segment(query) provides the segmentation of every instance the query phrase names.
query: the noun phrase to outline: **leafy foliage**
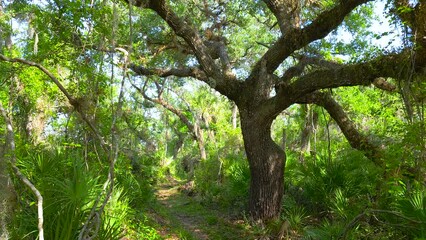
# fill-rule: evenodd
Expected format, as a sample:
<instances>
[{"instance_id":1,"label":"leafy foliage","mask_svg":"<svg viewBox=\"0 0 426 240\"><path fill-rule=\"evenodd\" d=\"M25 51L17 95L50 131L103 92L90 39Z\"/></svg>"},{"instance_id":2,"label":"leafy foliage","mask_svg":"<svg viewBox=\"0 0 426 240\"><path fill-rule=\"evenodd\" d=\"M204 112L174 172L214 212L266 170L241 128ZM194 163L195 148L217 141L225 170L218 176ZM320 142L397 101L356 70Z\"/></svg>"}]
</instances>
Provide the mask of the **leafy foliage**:
<instances>
[{"instance_id":1,"label":"leafy foliage","mask_svg":"<svg viewBox=\"0 0 426 240\"><path fill-rule=\"evenodd\" d=\"M100 216L96 239L163 239L166 235L161 221L149 215L161 208L156 201L155 188L162 184L175 184L177 180L193 183L188 191L193 199L181 207L182 213L199 210L205 214L208 227L213 228L223 221L217 215L207 215L205 209L218 209L233 218L244 219L247 228L259 235L275 236L280 232L292 239L426 239L426 198L425 194L426 148L426 132L424 115L425 85L424 76L413 74L414 63L406 61L398 71L402 79L390 78L385 80L396 86L396 92L386 93L376 87L366 86L325 89L347 113L355 127L382 150L384 166L376 166L360 151L352 149L338 126L320 106L301 107L295 103L276 118L271 134L277 146L284 146L287 154L284 196L281 215L269 226L257 225L245 217L251 175L235 105L203 83L196 82L184 77L170 76L166 79L158 74L162 70L190 67L191 71L198 67L194 51L166 22L153 12L115 1L100 1L4 1L0 3L0 53L9 57L18 57L41 64L61 81L103 139L110 144L105 150L92 129L46 74L30 66L0 62L0 101L6 107L15 127L17 166L39 189L44 199L45 239L77 239L92 210L101 208L107 189L112 146L116 144L118 151L114 169L114 188ZM241 79L248 77L256 64L281 36L274 14L260 1L239 1L167 1L178 16L196 26L201 39L205 42L207 30L221 37L233 65L231 72ZM280 75L301 63L302 56L327 62L337 68L347 64L360 64L389 52L389 46L380 47L373 42L395 34L390 31L376 32L372 27L379 18L372 2L356 8L326 37L317 40L296 51L273 72ZM14 211L8 224L11 239L36 239L38 234L36 200L15 175L11 174L15 196ZM302 27L309 25L320 13L334 8L339 1L306 1L297 23ZM180 111L192 125L199 127L207 154L207 159L200 159L200 143L190 128L175 113L147 99L133 85L140 87L147 95L163 100ZM156 71L141 77L130 71L130 62ZM301 73L302 77L327 67L307 64ZM302 133L307 126L313 126L308 136L309 148L302 150ZM389 13L411 14L415 10L410 6L398 6ZM6 146L5 123L1 119L1 144ZM405 30L404 44L410 47L409 41L415 34ZM393 23L406 29L409 24L394 17ZM179 229L181 239L194 237L188 231ZM11 154L0 148L0 158L8 159ZM268 93L272 99L278 92L278 88ZM119 102L121 85L125 90ZM117 48L127 50L128 56L121 52ZM298 78L292 77L288 83L294 83ZM318 119L308 121L310 114ZM176 216L165 216L176 221ZM203 7L207 3L210 13Z\"/></svg>"}]
</instances>

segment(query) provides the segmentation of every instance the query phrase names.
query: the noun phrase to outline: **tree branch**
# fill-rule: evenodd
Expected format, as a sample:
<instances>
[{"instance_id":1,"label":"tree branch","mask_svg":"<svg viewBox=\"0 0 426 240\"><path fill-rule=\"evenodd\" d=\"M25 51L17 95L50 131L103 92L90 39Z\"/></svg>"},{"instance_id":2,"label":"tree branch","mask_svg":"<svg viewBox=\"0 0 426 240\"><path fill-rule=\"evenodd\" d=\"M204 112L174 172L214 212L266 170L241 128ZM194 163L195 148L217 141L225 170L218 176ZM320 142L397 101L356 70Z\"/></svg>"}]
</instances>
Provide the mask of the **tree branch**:
<instances>
[{"instance_id":1,"label":"tree branch","mask_svg":"<svg viewBox=\"0 0 426 240\"><path fill-rule=\"evenodd\" d=\"M278 24L280 28L282 35L286 35L289 30L299 27L300 21L300 16L299 18L300 13L301 5L300 1L296 0L289 0L285 1L277 0L263 0L274 15L277 19Z\"/></svg>"},{"instance_id":2,"label":"tree branch","mask_svg":"<svg viewBox=\"0 0 426 240\"><path fill-rule=\"evenodd\" d=\"M174 114L179 117L179 118L187 127L191 132L194 136L193 132L194 126L186 116L182 112L171 105L167 102L160 98L152 98L147 95L144 89L142 89L138 87L133 83L131 83L134 88L147 100L154 103L158 104L162 106ZM142 87L145 88L145 87L146 86Z\"/></svg>"},{"instance_id":3,"label":"tree branch","mask_svg":"<svg viewBox=\"0 0 426 240\"><path fill-rule=\"evenodd\" d=\"M318 39L324 38L326 36L340 25L349 13L358 6L372 0L341 0L335 7L329 10L322 12L312 23L301 29L296 28L292 29L285 35L276 41L256 64L253 69L252 73L249 78L249 80L254 81L261 68L262 61L266 61L267 72L271 73L275 71L281 63L295 51Z\"/></svg>"},{"instance_id":4,"label":"tree branch","mask_svg":"<svg viewBox=\"0 0 426 240\"><path fill-rule=\"evenodd\" d=\"M367 86L373 83L375 86L384 90L392 91L396 89L382 77L389 77L398 78L401 72L397 69L401 66L401 61L406 55L404 51L403 53L395 55L390 55L378 58L369 62L349 65L337 65L331 68L314 71L300 77L292 83L281 87L277 94L281 98L286 98L290 94L292 99L297 99L315 91L328 88L335 88L345 86L354 86L363 85Z\"/></svg>"},{"instance_id":5,"label":"tree branch","mask_svg":"<svg viewBox=\"0 0 426 240\"><path fill-rule=\"evenodd\" d=\"M161 77L167 77L171 76L182 77L190 77L198 79L205 82L208 82L208 78L204 72L200 69L195 67L189 68L172 68L168 69L154 68L146 68L140 65L138 66L134 64L130 64L128 67L138 75L149 76L153 76L153 75Z\"/></svg>"},{"instance_id":6,"label":"tree branch","mask_svg":"<svg viewBox=\"0 0 426 240\"><path fill-rule=\"evenodd\" d=\"M14 63L15 62L21 63L29 66L33 66L39 69L45 73L55 84L67 98L70 103L79 114L83 121L88 125L92 132L98 140L106 153L110 153L110 169L107 181L106 180L105 187L110 181L110 187L107 193L106 192L106 197L102 205L101 204L100 213L102 211L109 199L111 195L113 187L113 180L114 174L113 172L114 164L116 160L118 152L118 144L116 140L113 140L113 145L109 145L102 136L99 131L94 124L90 121L85 112L85 110L79 101L72 97L72 96L60 82L51 72L41 65L37 63L22 59L18 58L9 58L5 56L0 54L0 60ZM79 235L79 239L82 239L87 232L85 230L88 226L89 222L100 215L95 209L100 198L98 198L95 202L92 209L88 219ZM123 94L122 90L124 85L124 76L122 83L119 102L120 102ZM112 134L117 134L113 132Z\"/></svg>"},{"instance_id":7,"label":"tree branch","mask_svg":"<svg viewBox=\"0 0 426 240\"><path fill-rule=\"evenodd\" d=\"M229 74L218 66L211 55L211 52L199 34L188 21L181 18L167 6L165 0L148 0L144 1L138 0L139 1L125 0L128 4L130 2L137 6L145 7L153 10L170 26L177 35L183 38L193 51L202 69L208 77L208 84L215 89L227 96L234 96L238 90L238 83L236 78L233 74Z\"/></svg>"},{"instance_id":8,"label":"tree branch","mask_svg":"<svg viewBox=\"0 0 426 240\"><path fill-rule=\"evenodd\" d=\"M52 73L43 66L37 63L23 59L17 58L9 58L1 54L0 55L0 60L14 63L17 62L25 65L32 66L37 68L47 75L67 98L69 102L80 115L83 120L89 127L94 134L100 142L103 148L107 153L109 150L109 145L104 139L101 135L98 129L93 124L89 119L85 113L83 108L82 103L72 96L60 82Z\"/></svg>"},{"instance_id":9,"label":"tree branch","mask_svg":"<svg viewBox=\"0 0 426 240\"><path fill-rule=\"evenodd\" d=\"M205 160L206 158L207 160L207 155L205 149L205 145L200 126L197 122L196 116L194 116L195 120L195 124L192 124L188 117L180 110L171 105L166 101L163 100L160 95L158 98L152 98L147 95L145 91L146 83L142 89L138 87L133 83L131 83L134 88L147 100L160 105L177 116L185 125L188 129L193 137L197 142L199 147L201 159Z\"/></svg>"}]
</instances>

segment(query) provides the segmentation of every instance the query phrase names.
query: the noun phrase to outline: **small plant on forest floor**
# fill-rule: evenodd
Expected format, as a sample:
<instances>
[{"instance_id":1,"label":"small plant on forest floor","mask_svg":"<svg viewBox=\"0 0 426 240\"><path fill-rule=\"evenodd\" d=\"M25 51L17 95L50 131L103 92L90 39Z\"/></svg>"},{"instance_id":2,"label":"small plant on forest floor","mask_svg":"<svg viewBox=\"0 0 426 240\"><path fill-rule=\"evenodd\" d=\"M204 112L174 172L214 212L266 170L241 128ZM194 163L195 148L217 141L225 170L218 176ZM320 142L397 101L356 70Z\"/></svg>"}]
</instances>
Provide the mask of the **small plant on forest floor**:
<instances>
[{"instance_id":1,"label":"small plant on forest floor","mask_svg":"<svg viewBox=\"0 0 426 240\"><path fill-rule=\"evenodd\" d=\"M304 235L302 239L309 239L322 240L339 239L340 236L345 226L343 223L339 222L332 222L328 220L324 220L320 226L316 227L310 227L306 229Z\"/></svg>"},{"instance_id":2,"label":"small plant on forest floor","mask_svg":"<svg viewBox=\"0 0 426 240\"><path fill-rule=\"evenodd\" d=\"M422 191L417 191L413 193L407 198L403 199L398 202L397 208L401 212L403 221L405 226L404 229L407 235L411 236L417 239L422 239L426 238L426 194Z\"/></svg>"},{"instance_id":3,"label":"small plant on forest floor","mask_svg":"<svg viewBox=\"0 0 426 240\"><path fill-rule=\"evenodd\" d=\"M301 206L295 206L295 207L288 209L285 210L284 213L285 214L284 219L289 222L289 225L291 229L297 232L303 231L302 230L306 222L308 216L307 213L303 207Z\"/></svg>"}]
</instances>

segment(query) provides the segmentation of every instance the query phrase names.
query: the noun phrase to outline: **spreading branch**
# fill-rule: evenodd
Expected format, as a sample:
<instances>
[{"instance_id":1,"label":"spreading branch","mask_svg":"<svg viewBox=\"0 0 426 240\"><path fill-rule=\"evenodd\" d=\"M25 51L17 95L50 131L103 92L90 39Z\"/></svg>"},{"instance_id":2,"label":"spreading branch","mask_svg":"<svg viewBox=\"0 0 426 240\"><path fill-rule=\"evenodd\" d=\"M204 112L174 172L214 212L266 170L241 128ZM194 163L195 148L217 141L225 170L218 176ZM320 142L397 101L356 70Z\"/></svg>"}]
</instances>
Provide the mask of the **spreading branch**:
<instances>
[{"instance_id":1,"label":"spreading branch","mask_svg":"<svg viewBox=\"0 0 426 240\"><path fill-rule=\"evenodd\" d=\"M29 66L35 67L37 68L47 75L66 97L69 102L80 115L83 120L89 127L93 133L97 138L100 142L103 148L107 153L109 150L109 145L104 139L101 135L99 131L94 124L90 121L83 108L82 103L72 96L68 91L61 83L58 78L55 77L53 73L52 73L43 66L41 64L19 58L9 58L1 54L0 55L0 60L13 63L20 63Z\"/></svg>"},{"instance_id":2,"label":"spreading branch","mask_svg":"<svg viewBox=\"0 0 426 240\"><path fill-rule=\"evenodd\" d=\"M133 83L131 83L134 88L147 100L156 104L160 105L164 108L176 115L185 125L188 129L193 137L197 142L200 152L200 156L203 160L207 159L207 155L205 149L205 143L202 135L202 131L195 116L194 115L195 120L195 124L191 123L190 119L179 109L176 108L163 99L160 94L157 98L148 97L145 90L146 86L146 82L142 89ZM156 90L161 91L158 87L158 85Z\"/></svg>"},{"instance_id":3,"label":"spreading branch","mask_svg":"<svg viewBox=\"0 0 426 240\"><path fill-rule=\"evenodd\" d=\"M275 117L285 109L302 98L307 97L312 93L318 90L336 88L346 86L358 86L362 85L367 86L372 84L378 88L387 91L395 91L396 87L384 78L389 77L396 79L400 78L404 71L401 67L401 63L405 62L409 55L409 51L402 51L401 53L381 56L368 62L345 65L310 57L301 57L298 64L289 68L280 79L274 73L269 76L275 76L274 82L276 95L265 100L262 103L257 109L265 117ZM305 74L303 73L307 65L314 65L320 68Z\"/></svg>"},{"instance_id":4,"label":"spreading branch","mask_svg":"<svg viewBox=\"0 0 426 240\"><path fill-rule=\"evenodd\" d=\"M128 67L138 75L147 76L152 76L167 77L171 76L180 77L190 77L198 79L207 83L208 79L205 73L199 68L194 67L190 68L171 68L167 69L155 68L146 68L140 65L130 64Z\"/></svg>"},{"instance_id":5,"label":"spreading branch","mask_svg":"<svg viewBox=\"0 0 426 240\"><path fill-rule=\"evenodd\" d=\"M298 22L298 15L300 11L300 5L299 7L300 2L296 0L285 1L273 0L263 0L274 15L276 17L278 25L279 25L282 35L285 35L290 29L294 29L297 26Z\"/></svg>"},{"instance_id":6,"label":"spreading branch","mask_svg":"<svg viewBox=\"0 0 426 240\"><path fill-rule=\"evenodd\" d=\"M261 68L262 61L266 61L267 73L273 73L284 60L297 50L318 39L324 38L326 36L340 25L348 14L353 10L353 9L371 0L341 0L335 7L318 15L319 16L303 29L295 28L289 31L275 42L256 64L253 69L252 73L249 78L251 82L256 80Z\"/></svg>"},{"instance_id":7,"label":"spreading branch","mask_svg":"<svg viewBox=\"0 0 426 240\"><path fill-rule=\"evenodd\" d=\"M207 83L213 88L225 95L229 97L234 96L239 92L239 84L235 75L230 73L229 59L227 61L227 54L223 52L225 48L220 48L219 52L211 50L205 43L209 41L204 41L198 32L189 21L188 19L183 19L180 17L167 5L165 0L151 0L141 1L143 0L134 1L124 0L128 3L130 3L140 7L148 8L154 11L169 25L176 35L184 39L185 41L191 49L199 63L202 70L208 78ZM212 54L216 52L221 56L223 64L223 69L216 63Z\"/></svg>"},{"instance_id":8,"label":"spreading branch","mask_svg":"<svg viewBox=\"0 0 426 240\"><path fill-rule=\"evenodd\" d=\"M318 70L312 72L301 76L296 80L293 83L283 86L277 95L282 95L281 98L286 98L290 95L292 99L297 99L305 95L321 89L334 88L345 86L357 86L362 85L367 86L373 83L377 87L382 89L392 91L396 89L382 77L391 77L398 78L400 73L398 70L401 61L406 54L404 52L399 54L380 57L369 62L349 65L335 65L331 68Z\"/></svg>"},{"instance_id":9,"label":"spreading branch","mask_svg":"<svg viewBox=\"0 0 426 240\"><path fill-rule=\"evenodd\" d=\"M298 61L299 62L295 65L287 69L284 73L281 78L280 77L275 85L279 85L275 87L278 87L283 84L287 84L295 77L301 76L307 66L309 65L318 67L322 69L334 70L339 68L343 66L342 65L335 62L325 60L325 59L318 57L310 57L302 55L297 57Z\"/></svg>"}]
</instances>

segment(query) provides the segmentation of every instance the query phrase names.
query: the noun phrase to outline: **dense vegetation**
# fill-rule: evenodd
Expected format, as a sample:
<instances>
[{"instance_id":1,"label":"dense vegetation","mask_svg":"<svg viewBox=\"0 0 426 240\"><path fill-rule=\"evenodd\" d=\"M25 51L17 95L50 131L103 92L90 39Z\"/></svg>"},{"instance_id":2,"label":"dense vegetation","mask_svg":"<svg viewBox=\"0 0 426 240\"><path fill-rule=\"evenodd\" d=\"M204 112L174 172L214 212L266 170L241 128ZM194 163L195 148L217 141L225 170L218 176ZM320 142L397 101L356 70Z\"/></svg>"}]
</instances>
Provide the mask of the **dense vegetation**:
<instances>
[{"instance_id":1,"label":"dense vegetation","mask_svg":"<svg viewBox=\"0 0 426 240\"><path fill-rule=\"evenodd\" d=\"M0 87L0 239L268 239L426 239L426 137L425 114L426 87L426 2L398 0L379 2L360 0L278 1L271 0L255 1L192 0L182 1L149 0L35 1L0 1Z\"/></svg>"}]
</instances>

